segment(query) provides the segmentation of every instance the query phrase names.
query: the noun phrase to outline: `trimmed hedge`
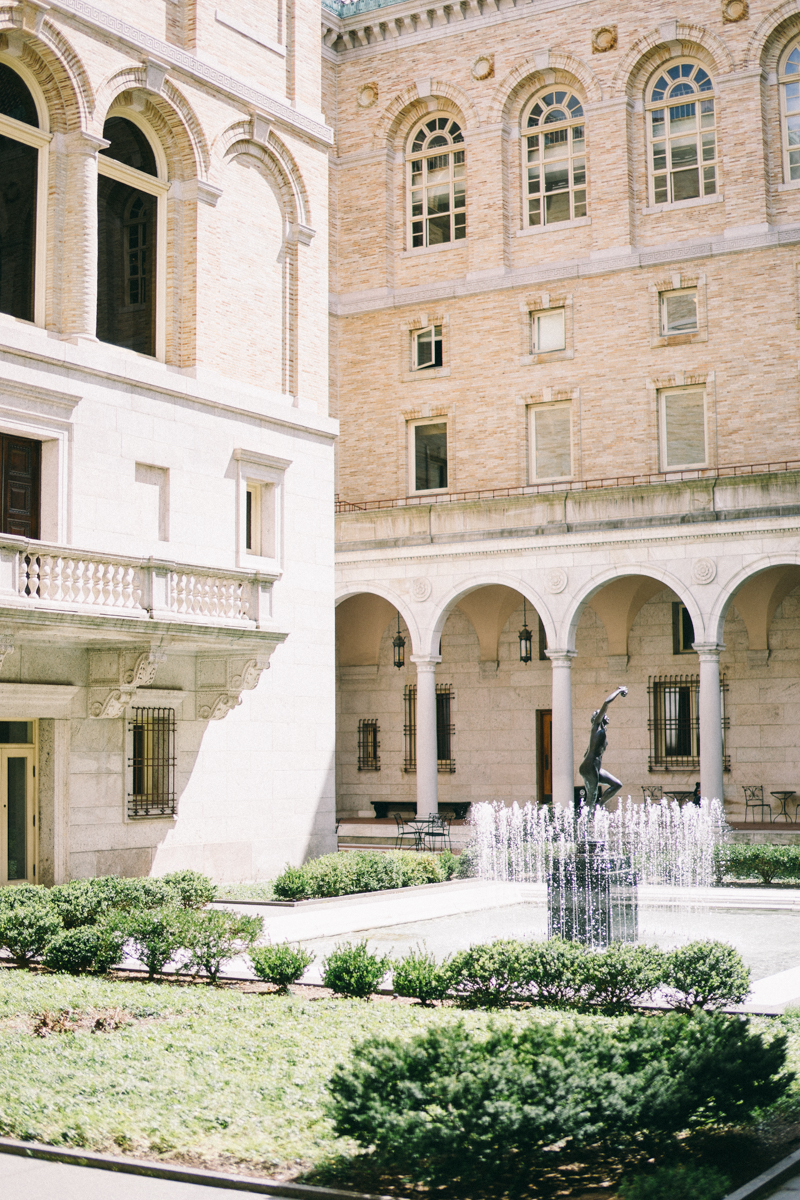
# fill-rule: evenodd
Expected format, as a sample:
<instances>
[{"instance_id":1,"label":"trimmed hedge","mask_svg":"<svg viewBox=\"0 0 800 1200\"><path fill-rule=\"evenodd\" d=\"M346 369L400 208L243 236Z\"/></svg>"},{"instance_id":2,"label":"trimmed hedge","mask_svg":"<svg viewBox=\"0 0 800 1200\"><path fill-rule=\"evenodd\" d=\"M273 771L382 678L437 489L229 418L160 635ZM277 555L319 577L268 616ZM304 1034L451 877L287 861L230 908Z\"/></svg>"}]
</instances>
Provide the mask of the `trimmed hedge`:
<instances>
[{"instance_id":1,"label":"trimmed hedge","mask_svg":"<svg viewBox=\"0 0 800 1200\"><path fill-rule=\"evenodd\" d=\"M330 897L441 882L453 878L459 861L448 850L438 854L409 851L357 851L326 855L311 860L299 867L288 865L274 883L274 894L278 899L297 900Z\"/></svg>"},{"instance_id":2,"label":"trimmed hedge","mask_svg":"<svg viewBox=\"0 0 800 1200\"><path fill-rule=\"evenodd\" d=\"M391 960L389 956L380 956L369 951L367 941L364 940L354 945L348 943L337 944L323 961L323 984L342 996L366 999L374 993L389 968Z\"/></svg>"},{"instance_id":3,"label":"trimmed hedge","mask_svg":"<svg viewBox=\"0 0 800 1200\"><path fill-rule=\"evenodd\" d=\"M44 966L55 972L74 974L86 973L104 974L121 960L125 937L111 925L101 923L61 931L48 943L43 956Z\"/></svg>"},{"instance_id":4,"label":"trimmed hedge","mask_svg":"<svg viewBox=\"0 0 800 1200\"><path fill-rule=\"evenodd\" d=\"M719 883L725 878L740 880L758 880L767 885L779 880L800 880L800 845L749 844L727 843L716 847L716 863Z\"/></svg>"},{"instance_id":5,"label":"trimmed hedge","mask_svg":"<svg viewBox=\"0 0 800 1200\"><path fill-rule=\"evenodd\" d=\"M712 1013L630 1018L613 1023L531 1022L521 1028L499 1026L483 1034L468 1031L461 1023L434 1026L407 1040L378 1036L355 1046L351 1062L335 1067L330 1083L330 1112L338 1136L354 1138L381 1166L433 1186L445 1185L463 1195L518 1195L554 1144L561 1143L564 1155L594 1145L616 1157L622 1148L664 1160L676 1151L680 1133L697 1126L742 1125L758 1109L784 1096L792 1079L785 1071L786 1035L780 1034L770 1040L750 1030L748 1021Z\"/></svg>"},{"instance_id":6,"label":"trimmed hedge","mask_svg":"<svg viewBox=\"0 0 800 1200\"><path fill-rule=\"evenodd\" d=\"M277 987L279 991L285 992L290 984L297 982L314 959L314 955L298 945L294 947L285 943L251 949L249 954L256 976L261 980Z\"/></svg>"}]
</instances>

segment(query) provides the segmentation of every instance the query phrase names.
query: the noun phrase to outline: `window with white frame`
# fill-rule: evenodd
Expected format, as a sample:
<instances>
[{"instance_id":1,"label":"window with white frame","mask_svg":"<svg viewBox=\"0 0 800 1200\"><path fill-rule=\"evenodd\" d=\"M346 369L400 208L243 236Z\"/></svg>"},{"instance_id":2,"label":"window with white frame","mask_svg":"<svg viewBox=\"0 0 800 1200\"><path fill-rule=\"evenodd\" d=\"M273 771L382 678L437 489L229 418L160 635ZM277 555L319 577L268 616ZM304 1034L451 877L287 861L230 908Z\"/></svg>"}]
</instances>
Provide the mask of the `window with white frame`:
<instances>
[{"instance_id":1,"label":"window with white frame","mask_svg":"<svg viewBox=\"0 0 800 1200\"><path fill-rule=\"evenodd\" d=\"M430 421L413 422L409 427L410 491L419 492L447 489L448 484L448 463L447 422L441 419Z\"/></svg>"},{"instance_id":2,"label":"window with white frame","mask_svg":"<svg viewBox=\"0 0 800 1200\"><path fill-rule=\"evenodd\" d=\"M465 154L461 126L450 116L438 115L427 118L414 130L407 153L409 240L411 248L432 246L464 239L466 235L465 182Z\"/></svg>"},{"instance_id":3,"label":"window with white frame","mask_svg":"<svg viewBox=\"0 0 800 1200\"><path fill-rule=\"evenodd\" d=\"M441 367L443 363L442 334L442 325L435 325L412 332L412 370L420 370Z\"/></svg>"},{"instance_id":4,"label":"window with white frame","mask_svg":"<svg viewBox=\"0 0 800 1200\"><path fill-rule=\"evenodd\" d=\"M586 217L587 207L584 114L580 100L570 90L554 89L535 97L530 106L524 111L522 123L525 183L526 223L530 228Z\"/></svg>"},{"instance_id":5,"label":"window with white frame","mask_svg":"<svg viewBox=\"0 0 800 1200\"><path fill-rule=\"evenodd\" d=\"M705 465L707 456L705 393L703 389L689 388L661 391L659 398L660 416L661 464L662 470Z\"/></svg>"},{"instance_id":6,"label":"window with white frame","mask_svg":"<svg viewBox=\"0 0 800 1200\"><path fill-rule=\"evenodd\" d=\"M532 405L530 411L531 478L534 482L570 478L572 474L572 406L570 400L552 404Z\"/></svg>"},{"instance_id":7,"label":"window with white frame","mask_svg":"<svg viewBox=\"0 0 800 1200\"><path fill-rule=\"evenodd\" d=\"M555 308L531 312L531 354L538 354L564 350L566 345L565 316L565 308Z\"/></svg>"},{"instance_id":8,"label":"window with white frame","mask_svg":"<svg viewBox=\"0 0 800 1200\"><path fill-rule=\"evenodd\" d=\"M674 203L714 195L717 190L717 171L718 165L713 82L704 68L693 61L677 61L658 73L649 91L646 117L652 204Z\"/></svg>"},{"instance_id":9,"label":"window with white frame","mask_svg":"<svg viewBox=\"0 0 800 1200\"><path fill-rule=\"evenodd\" d=\"M249 557L254 556L275 561L276 567L280 564L284 475L287 468L291 465L289 461L254 451L236 449L233 456L237 463L238 526L237 543L237 565L245 566Z\"/></svg>"},{"instance_id":10,"label":"window with white frame","mask_svg":"<svg viewBox=\"0 0 800 1200\"><path fill-rule=\"evenodd\" d=\"M660 304L660 328L661 336L667 336L696 333L698 328L697 288L689 288L661 293L659 298Z\"/></svg>"},{"instance_id":11,"label":"window with white frame","mask_svg":"<svg viewBox=\"0 0 800 1200\"><path fill-rule=\"evenodd\" d=\"M779 74L781 98L782 143L784 164L784 181L800 180L800 45L794 45L784 56Z\"/></svg>"}]
</instances>

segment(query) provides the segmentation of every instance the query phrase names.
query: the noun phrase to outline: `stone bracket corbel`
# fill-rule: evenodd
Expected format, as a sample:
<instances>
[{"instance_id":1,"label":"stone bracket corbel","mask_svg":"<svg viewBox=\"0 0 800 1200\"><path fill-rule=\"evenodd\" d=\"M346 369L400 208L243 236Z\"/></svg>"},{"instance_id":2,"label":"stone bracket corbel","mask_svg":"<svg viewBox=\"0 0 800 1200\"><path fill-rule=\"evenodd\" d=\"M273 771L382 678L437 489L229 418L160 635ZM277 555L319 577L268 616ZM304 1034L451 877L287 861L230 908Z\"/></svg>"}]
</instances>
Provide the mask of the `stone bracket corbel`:
<instances>
[{"instance_id":1,"label":"stone bracket corbel","mask_svg":"<svg viewBox=\"0 0 800 1200\"><path fill-rule=\"evenodd\" d=\"M98 719L116 719L123 715L138 688L152 685L159 665L166 661L166 652L155 645L146 650L120 651L118 658L118 682L116 686L91 687L89 699L89 716Z\"/></svg>"},{"instance_id":2,"label":"stone bracket corbel","mask_svg":"<svg viewBox=\"0 0 800 1200\"><path fill-rule=\"evenodd\" d=\"M275 643L264 652L249 658L239 657L225 659L224 668L226 676L226 685L223 691L218 688L199 688L197 694L197 715L200 720L221 720L234 708L241 704L243 691L252 690L256 687L263 672L269 668L269 660ZM224 665L218 661L209 659L204 664L209 674L217 674Z\"/></svg>"}]
</instances>

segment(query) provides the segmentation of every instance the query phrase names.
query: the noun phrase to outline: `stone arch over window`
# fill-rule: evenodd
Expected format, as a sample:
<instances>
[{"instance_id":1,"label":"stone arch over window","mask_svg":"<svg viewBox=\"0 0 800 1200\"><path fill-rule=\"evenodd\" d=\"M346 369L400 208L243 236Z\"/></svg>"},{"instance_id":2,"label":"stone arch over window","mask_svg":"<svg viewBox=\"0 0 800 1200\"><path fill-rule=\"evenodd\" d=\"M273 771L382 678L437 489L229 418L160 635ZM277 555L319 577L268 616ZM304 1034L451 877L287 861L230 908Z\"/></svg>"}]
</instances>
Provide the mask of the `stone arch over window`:
<instances>
[{"instance_id":1,"label":"stone arch over window","mask_svg":"<svg viewBox=\"0 0 800 1200\"><path fill-rule=\"evenodd\" d=\"M87 127L92 112L95 106L95 97L88 75L75 51L59 29L46 20L42 21L37 32L21 29L10 18L0 19L0 52L6 60L13 59L21 73L26 73L40 94L48 115L46 126L51 132L65 133Z\"/></svg>"},{"instance_id":2,"label":"stone arch over window","mask_svg":"<svg viewBox=\"0 0 800 1200\"><path fill-rule=\"evenodd\" d=\"M619 63L609 90L609 98L626 96L633 102L640 100L648 82L652 82L659 67L667 65L674 59L686 58L696 60L714 79L733 70L734 62L728 47L718 38L703 27L673 22L665 23L635 42Z\"/></svg>"},{"instance_id":3,"label":"stone arch over window","mask_svg":"<svg viewBox=\"0 0 800 1200\"><path fill-rule=\"evenodd\" d=\"M583 61L566 54L555 52L546 52L516 65L497 86L492 97L486 117L487 124L504 123L512 127L520 119L521 111L535 92L549 85L557 85L568 88L581 98L582 103L596 103L603 99L603 91L600 82L594 73Z\"/></svg>"},{"instance_id":4,"label":"stone arch over window","mask_svg":"<svg viewBox=\"0 0 800 1200\"><path fill-rule=\"evenodd\" d=\"M575 90L554 83L538 90L523 108L520 126L520 136L523 158L523 222L526 227L546 226L587 216L586 138L586 125L583 103Z\"/></svg>"},{"instance_id":5,"label":"stone arch over window","mask_svg":"<svg viewBox=\"0 0 800 1200\"><path fill-rule=\"evenodd\" d=\"M103 125L113 110L127 108L139 113L151 129L163 150L167 165L167 179L174 180L206 179L211 159L208 144L197 116L185 98L163 74L142 66L128 68L116 73L102 84L98 92L94 131L100 135Z\"/></svg>"},{"instance_id":6,"label":"stone arch over window","mask_svg":"<svg viewBox=\"0 0 800 1200\"><path fill-rule=\"evenodd\" d=\"M714 79L704 65L695 59L681 56L660 65L652 74L645 88L645 104L649 199L651 204L668 204L715 195L718 189L719 164Z\"/></svg>"},{"instance_id":7,"label":"stone arch over window","mask_svg":"<svg viewBox=\"0 0 800 1200\"><path fill-rule=\"evenodd\" d=\"M800 30L800 2L796 0L786 0L783 4L776 7L763 18L754 29L749 40L743 62L745 68L758 65L767 72L776 72L778 68L778 60L783 57L790 43Z\"/></svg>"},{"instance_id":8,"label":"stone arch over window","mask_svg":"<svg viewBox=\"0 0 800 1200\"><path fill-rule=\"evenodd\" d=\"M448 113L436 111L428 113L411 128L405 147L406 183L407 248L422 248L459 241L466 237L466 156L463 127L457 118Z\"/></svg>"},{"instance_id":9,"label":"stone arch over window","mask_svg":"<svg viewBox=\"0 0 800 1200\"><path fill-rule=\"evenodd\" d=\"M409 132L426 114L436 112L443 114L449 113L461 124L464 131L476 129L480 124L477 113L469 96L453 84L433 79L411 85L395 96L383 111L375 127L373 135L373 147L394 152L404 150Z\"/></svg>"}]
</instances>

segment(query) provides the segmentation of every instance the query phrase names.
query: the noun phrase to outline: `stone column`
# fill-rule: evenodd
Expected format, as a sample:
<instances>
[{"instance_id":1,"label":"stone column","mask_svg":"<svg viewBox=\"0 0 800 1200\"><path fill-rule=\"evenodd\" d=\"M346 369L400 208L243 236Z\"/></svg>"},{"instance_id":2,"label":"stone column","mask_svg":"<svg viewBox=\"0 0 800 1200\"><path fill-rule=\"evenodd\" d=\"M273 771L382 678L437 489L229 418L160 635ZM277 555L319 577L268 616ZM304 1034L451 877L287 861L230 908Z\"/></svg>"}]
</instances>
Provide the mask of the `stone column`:
<instances>
[{"instance_id":1,"label":"stone column","mask_svg":"<svg viewBox=\"0 0 800 1200\"><path fill-rule=\"evenodd\" d=\"M724 646L716 643L694 643L694 649L698 652L700 664L699 699L700 773L701 795L709 799L724 800L722 718L720 684L719 655Z\"/></svg>"},{"instance_id":2,"label":"stone column","mask_svg":"<svg viewBox=\"0 0 800 1200\"><path fill-rule=\"evenodd\" d=\"M553 805L572 808L574 797L573 725L572 718L571 661L576 652L568 650L546 650L552 665L552 768Z\"/></svg>"},{"instance_id":3,"label":"stone column","mask_svg":"<svg viewBox=\"0 0 800 1200\"><path fill-rule=\"evenodd\" d=\"M438 773L435 665L441 661L441 655L411 655L411 661L415 663L417 672L416 715L416 764L417 786L417 817L422 818L438 814Z\"/></svg>"},{"instance_id":4,"label":"stone column","mask_svg":"<svg viewBox=\"0 0 800 1200\"><path fill-rule=\"evenodd\" d=\"M66 201L64 220L62 336L69 339L80 337L96 340L97 274L97 191L98 185L97 152L110 144L106 139L77 131L61 138L57 149L64 154L66 162Z\"/></svg>"}]
</instances>

